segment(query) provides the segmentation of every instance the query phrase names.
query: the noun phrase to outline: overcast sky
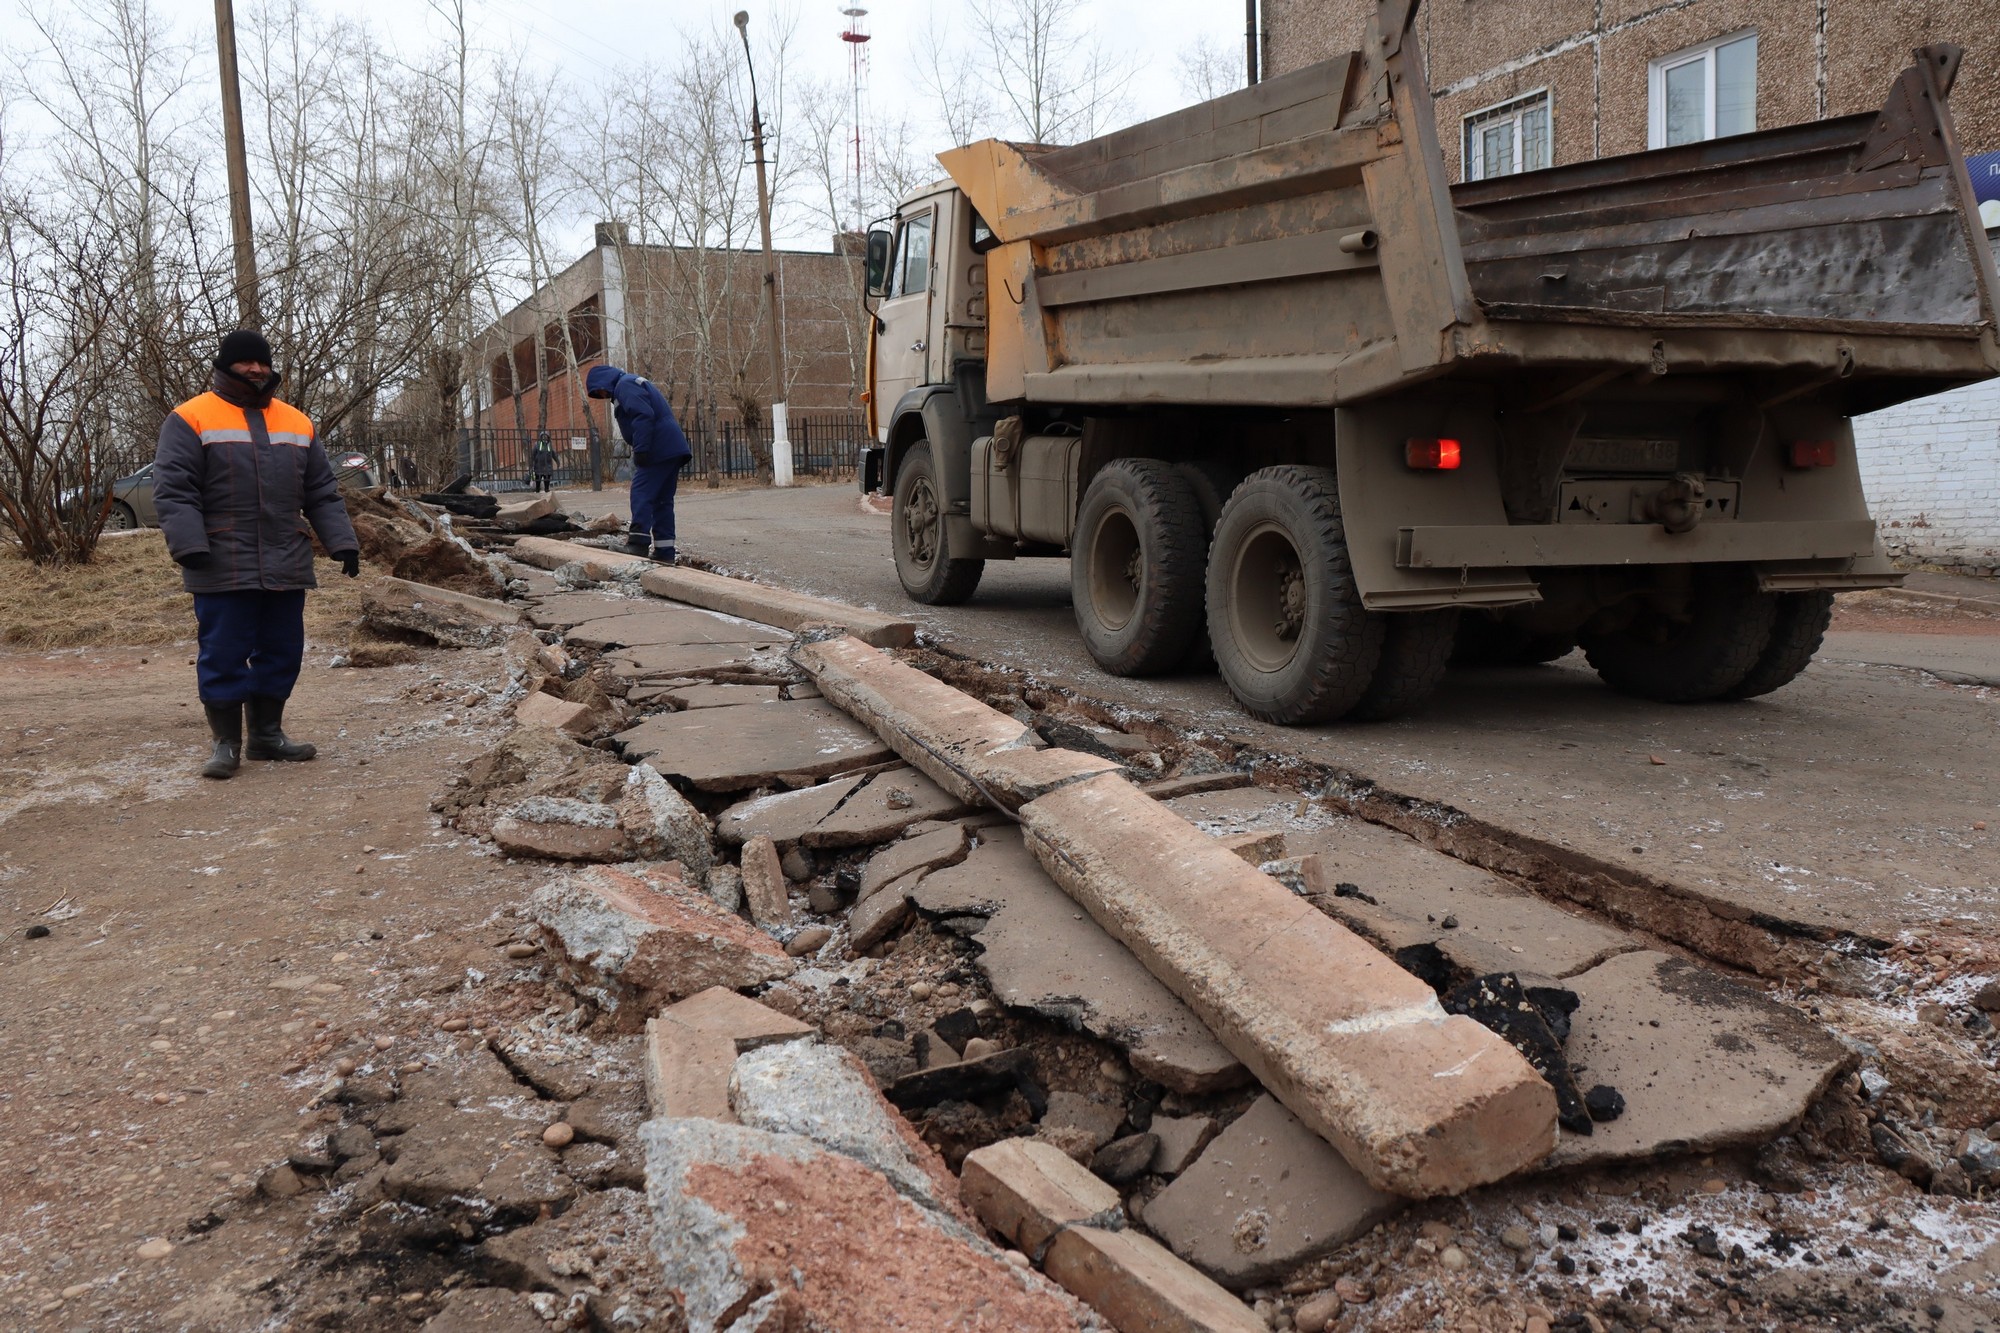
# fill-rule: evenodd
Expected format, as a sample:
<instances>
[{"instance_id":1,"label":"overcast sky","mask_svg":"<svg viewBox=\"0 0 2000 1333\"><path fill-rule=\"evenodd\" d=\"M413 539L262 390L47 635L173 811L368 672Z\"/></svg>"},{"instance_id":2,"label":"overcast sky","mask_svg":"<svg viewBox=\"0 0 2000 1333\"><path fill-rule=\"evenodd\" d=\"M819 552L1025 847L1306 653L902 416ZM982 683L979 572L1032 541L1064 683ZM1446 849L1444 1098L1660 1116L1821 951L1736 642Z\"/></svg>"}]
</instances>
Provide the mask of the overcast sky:
<instances>
[{"instance_id":1,"label":"overcast sky","mask_svg":"<svg viewBox=\"0 0 2000 1333\"><path fill-rule=\"evenodd\" d=\"M868 104L873 119L924 118L930 111L907 74L910 47L934 10L945 25L963 23L970 0L623 0L470 0L476 40L495 53L525 51L582 80L614 77L620 64L652 57L669 62L691 34L718 28L725 32L737 8L750 11L753 36L789 16L797 25L790 58L798 75L846 84L849 46L839 35L849 22L842 11L856 2L867 7ZM1125 91L1129 123L1187 104L1181 89L1179 56L1204 38L1232 53L1241 51L1242 0L1073 0L1082 21L1133 75ZM395 49L413 53L444 37L445 25L425 0L308 0L317 11L363 19ZM181 33L201 37L206 60L213 61L213 0L153 0L153 8ZM0 47L25 34L17 0L0 0ZM816 233L780 237L780 243L820 248L827 238ZM40 9L49 0L28 0Z\"/></svg>"}]
</instances>

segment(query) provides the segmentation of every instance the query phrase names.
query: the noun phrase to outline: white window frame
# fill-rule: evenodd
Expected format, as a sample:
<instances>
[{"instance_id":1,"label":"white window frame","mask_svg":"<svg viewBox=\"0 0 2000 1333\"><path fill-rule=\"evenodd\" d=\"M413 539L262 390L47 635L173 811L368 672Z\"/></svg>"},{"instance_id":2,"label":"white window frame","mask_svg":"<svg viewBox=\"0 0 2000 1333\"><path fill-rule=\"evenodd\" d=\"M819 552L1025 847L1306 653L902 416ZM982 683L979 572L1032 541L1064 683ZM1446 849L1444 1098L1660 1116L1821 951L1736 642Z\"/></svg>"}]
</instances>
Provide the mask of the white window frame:
<instances>
[{"instance_id":1,"label":"white window frame","mask_svg":"<svg viewBox=\"0 0 2000 1333\"><path fill-rule=\"evenodd\" d=\"M1461 176L1466 182L1495 178L1484 170L1483 155L1479 157L1480 174L1474 174L1473 130L1477 127L1483 129L1511 114L1515 131L1515 170L1509 174L1520 174L1526 169L1521 165L1525 160L1522 115L1538 103L1547 113L1543 139L1546 166L1553 166L1553 99L1551 89L1545 86L1512 97L1466 114L1461 119L1460 145L1462 157Z\"/></svg>"},{"instance_id":2,"label":"white window frame","mask_svg":"<svg viewBox=\"0 0 2000 1333\"><path fill-rule=\"evenodd\" d=\"M1656 59L1649 65L1649 120L1648 145L1651 150L1666 147L1666 76L1668 71L1698 60L1704 62L1704 132L1698 143L1717 139L1716 90L1717 50L1741 40L1758 38L1758 30L1753 27L1736 31ZM1752 131L1756 128L1755 95L1753 90Z\"/></svg>"}]
</instances>

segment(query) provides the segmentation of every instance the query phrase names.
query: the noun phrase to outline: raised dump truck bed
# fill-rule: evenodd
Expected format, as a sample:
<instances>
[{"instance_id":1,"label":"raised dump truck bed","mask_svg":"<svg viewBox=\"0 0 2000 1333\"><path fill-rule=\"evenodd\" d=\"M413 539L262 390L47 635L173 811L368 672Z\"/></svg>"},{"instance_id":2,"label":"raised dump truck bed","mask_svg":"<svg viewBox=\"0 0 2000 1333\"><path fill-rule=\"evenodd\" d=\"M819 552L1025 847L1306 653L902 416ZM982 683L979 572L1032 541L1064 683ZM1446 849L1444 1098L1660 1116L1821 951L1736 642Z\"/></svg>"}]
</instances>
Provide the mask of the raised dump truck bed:
<instances>
[{"instance_id":1,"label":"raised dump truck bed","mask_svg":"<svg viewBox=\"0 0 2000 1333\"><path fill-rule=\"evenodd\" d=\"M1397 712L1434 684L1453 634L1462 656L1531 657L1581 642L1611 683L1656 698L1758 694L1796 676L1816 644L1835 588L1892 583L1861 493L1848 416L1995 374L1997 278L1946 106L1960 53L1930 46L1896 79L1880 112L1455 186L1446 184L1408 0L1382 0L1362 50L1083 144L1061 148L983 141L941 156L952 179L899 209L896 238L874 237L881 283L871 400L898 485L898 557L906 588L930 601L969 595L981 558L1071 552L1079 625L1097 660L1111 671L1160 671L1211 652L1240 699L1263 716L1296 721ZM902 487L902 472L920 444L929 481Z\"/></svg>"}]
</instances>

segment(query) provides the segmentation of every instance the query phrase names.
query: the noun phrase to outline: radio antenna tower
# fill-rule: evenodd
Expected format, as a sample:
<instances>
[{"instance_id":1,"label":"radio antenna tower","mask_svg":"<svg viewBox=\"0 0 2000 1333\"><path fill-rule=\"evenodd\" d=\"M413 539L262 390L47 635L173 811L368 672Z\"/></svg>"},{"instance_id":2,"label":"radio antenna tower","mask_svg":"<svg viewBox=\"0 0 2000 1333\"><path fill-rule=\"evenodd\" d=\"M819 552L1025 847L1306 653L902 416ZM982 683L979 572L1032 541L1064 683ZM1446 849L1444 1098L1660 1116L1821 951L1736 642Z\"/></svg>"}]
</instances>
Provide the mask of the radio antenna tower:
<instances>
[{"instance_id":1,"label":"radio antenna tower","mask_svg":"<svg viewBox=\"0 0 2000 1333\"><path fill-rule=\"evenodd\" d=\"M867 44L871 39L863 24L869 10L859 7L846 7L841 11L848 20L848 26L841 34L842 40L849 44L852 99L852 202L854 210L854 226L857 230L866 224L863 148L863 98L868 72Z\"/></svg>"}]
</instances>

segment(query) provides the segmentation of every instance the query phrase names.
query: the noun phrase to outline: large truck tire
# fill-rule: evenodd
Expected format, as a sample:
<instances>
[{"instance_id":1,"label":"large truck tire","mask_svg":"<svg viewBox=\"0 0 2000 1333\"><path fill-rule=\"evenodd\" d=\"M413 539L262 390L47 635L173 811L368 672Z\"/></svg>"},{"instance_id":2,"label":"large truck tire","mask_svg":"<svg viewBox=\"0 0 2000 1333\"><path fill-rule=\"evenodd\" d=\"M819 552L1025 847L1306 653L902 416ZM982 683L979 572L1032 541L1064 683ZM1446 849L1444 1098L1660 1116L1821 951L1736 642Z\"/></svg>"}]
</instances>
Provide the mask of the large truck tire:
<instances>
[{"instance_id":1,"label":"large truck tire","mask_svg":"<svg viewBox=\"0 0 2000 1333\"><path fill-rule=\"evenodd\" d=\"M1537 634L1492 613L1468 610L1459 620L1451 665L1468 667L1528 666L1546 664L1564 656L1576 648L1574 637L1551 634Z\"/></svg>"},{"instance_id":2,"label":"large truck tire","mask_svg":"<svg viewBox=\"0 0 2000 1333\"><path fill-rule=\"evenodd\" d=\"M914 601L929 605L959 604L971 597L982 577L985 561L981 558L955 558L950 548L942 488L931 446L921 441L908 450L896 477L892 508L892 542L895 567L904 590Z\"/></svg>"},{"instance_id":3,"label":"large truck tire","mask_svg":"<svg viewBox=\"0 0 2000 1333\"><path fill-rule=\"evenodd\" d=\"M1829 590L1777 594L1773 626L1768 644L1746 677L1720 697L1735 700L1754 698L1774 691L1796 678L1816 655L1832 617L1835 596Z\"/></svg>"},{"instance_id":4,"label":"large truck tire","mask_svg":"<svg viewBox=\"0 0 2000 1333\"><path fill-rule=\"evenodd\" d=\"M1223 507L1241 474L1210 459L1177 463L1175 467L1188 481L1200 508L1204 569L1210 542ZM1203 618L1177 671L1190 674L1210 674L1217 669L1203 611Z\"/></svg>"},{"instance_id":5,"label":"large truck tire","mask_svg":"<svg viewBox=\"0 0 2000 1333\"><path fill-rule=\"evenodd\" d=\"M1591 665L1608 685L1623 693L1660 702L1685 703L1726 697L1748 678L1771 642L1777 599L1757 589L1754 573L1738 566L1695 565L1687 617L1647 616L1617 633L1582 636L1582 646Z\"/></svg>"},{"instance_id":6,"label":"large truck tire","mask_svg":"<svg viewBox=\"0 0 2000 1333\"><path fill-rule=\"evenodd\" d=\"M1223 509L1212 540L1206 582L1206 604L1211 642L1220 673L1241 705L1260 719L1286 725L1322 722L1344 716L1366 693L1382 653L1385 617L1364 610L1346 549L1335 476L1331 469L1286 465L1259 470L1238 486Z\"/></svg>"},{"instance_id":7,"label":"large truck tire","mask_svg":"<svg viewBox=\"0 0 2000 1333\"><path fill-rule=\"evenodd\" d=\"M1460 614L1457 609L1386 614L1381 655L1369 686L1345 717L1354 721L1379 721L1401 716L1421 706L1438 688L1452 659Z\"/></svg>"},{"instance_id":8,"label":"large truck tire","mask_svg":"<svg viewBox=\"0 0 2000 1333\"><path fill-rule=\"evenodd\" d=\"M1203 567L1206 548L1199 503L1184 474L1159 460L1128 458L1109 463L1091 480L1080 505L1072 548L1071 575L1074 612L1090 656L1107 672L1121 676L1149 675L1172 669L1187 656L1189 644L1201 628Z\"/></svg>"}]
</instances>

